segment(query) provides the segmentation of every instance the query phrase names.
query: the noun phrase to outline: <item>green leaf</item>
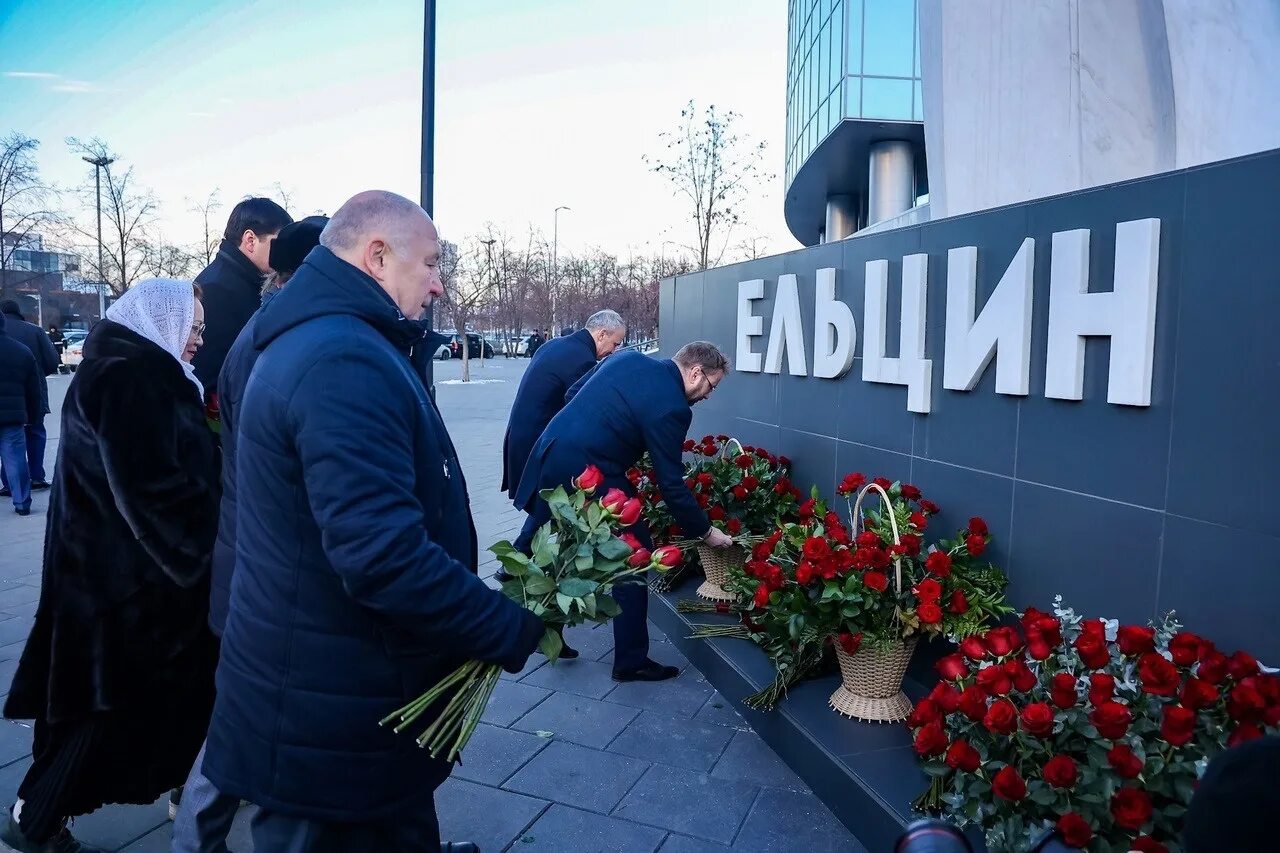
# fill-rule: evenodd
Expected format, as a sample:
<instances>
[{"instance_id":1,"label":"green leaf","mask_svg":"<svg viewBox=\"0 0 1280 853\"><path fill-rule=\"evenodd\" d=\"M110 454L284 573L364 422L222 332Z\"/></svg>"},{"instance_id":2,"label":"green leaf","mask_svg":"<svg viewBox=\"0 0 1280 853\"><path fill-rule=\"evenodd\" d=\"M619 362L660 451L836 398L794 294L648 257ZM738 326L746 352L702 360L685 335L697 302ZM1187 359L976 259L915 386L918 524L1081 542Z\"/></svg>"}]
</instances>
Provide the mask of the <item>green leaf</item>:
<instances>
[{"instance_id":1,"label":"green leaf","mask_svg":"<svg viewBox=\"0 0 1280 853\"><path fill-rule=\"evenodd\" d=\"M611 538L600 544L597 549L602 557L608 560L623 560L632 553L630 547L620 539L612 536Z\"/></svg>"},{"instance_id":2,"label":"green leaf","mask_svg":"<svg viewBox=\"0 0 1280 853\"><path fill-rule=\"evenodd\" d=\"M597 611L596 598L594 594L588 594L582 598L581 605L582 610L588 618L595 618Z\"/></svg>"},{"instance_id":3,"label":"green leaf","mask_svg":"<svg viewBox=\"0 0 1280 853\"><path fill-rule=\"evenodd\" d=\"M555 547L551 542L551 526L547 524L539 528L534 535L532 546L534 565L543 568L551 564L554 559L556 551Z\"/></svg>"},{"instance_id":4,"label":"green leaf","mask_svg":"<svg viewBox=\"0 0 1280 853\"><path fill-rule=\"evenodd\" d=\"M948 765L942 763L928 762L923 767L924 772L931 777L938 778L946 778L952 771Z\"/></svg>"},{"instance_id":5,"label":"green leaf","mask_svg":"<svg viewBox=\"0 0 1280 853\"><path fill-rule=\"evenodd\" d=\"M579 554L575 557L574 564L576 570L583 572L591 570L594 565L594 556L589 552L586 554Z\"/></svg>"},{"instance_id":6,"label":"green leaf","mask_svg":"<svg viewBox=\"0 0 1280 853\"><path fill-rule=\"evenodd\" d=\"M596 597L596 602L597 612L606 618L614 618L621 612L621 608L611 596L599 594Z\"/></svg>"},{"instance_id":7,"label":"green leaf","mask_svg":"<svg viewBox=\"0 0 1280 853\"><path fill-rule=\"evenodd\" d=\"M550 661L554 662L558 657L563 648L563 642L558 632L548 627L538 645L539 648L542 652Z\"/></svg>"},{"instance_id":8,"label":"green leaf","mask_svg":"<svg viewBox=\"0 0 1280 853\"><path fill-rule=\"evenodd\" d=\"M589 508L587 514L587 523L590 528L596 528L601 522L603 511L599 503L592 503Z\"/></svg>"},{"instance_id":9,"label":"green leaf","mask_svg":"<svg viewBox=\"0 0 1280 853\"><path fill-rule=\"evenodd\" d=\"M594 593L599 586L596 582L579 577L569 577L562 579L559 583L558 588L559 592L566 596L573 598L580 598Z\"/></svg>"},{"instance_id":10,"label":"green leaf","mask_svg":"<svg viewBox=\"0 0 1280 853\"><path fill-rule=\"evenodd\" d=\"M1052 789L1046 786L1037 789L1030 793L1030 797L1034 803L1046 806L1052 805L1057 799L1056 795Z\"/></svg>"},{"instance_id":11,"label":"green leaf","mask_svg":"<svg viewBox=\"0 0 1280 853\"><path fill-rule=\"evenodd\" d=\"M540 738L547 739L554 737L554 732L546 730L535 730L535 735Z\"/></svg>"},{"instance_id":12,"label":"green leaf","mask_svg":"<svg viewBox=\"0 0 1280 853\"><path fill-rule=\"evenodd\" d=\"M573 597L567 596L557 591L556 596L557 607L565 614L568 615L572 613L572 608L575 601Z\"/></svg>"},{"instance_id":13,"label":"green leaf","mask_svg":"<svg viewBox=\"0 0 1280 853\"><path fill-rule=\"evenodd\" d=\"M530 563L529 558L517 551L515 552L501 554L498 559L501 564L508 573L514 577L520 577L524 575L528 572Z\"/></svg>"},{"instance_id":14,"label":"green leaf","mask_svg":"<svg viewBox=\"0 0 1280 853\"><path fill-rule=\"evenodd\" d=\"M531 596L541 596L555 591L556 587L555 581L544 574L531 572L524 578L524 587L527 594Z\"/></svg>"}]
</instances>

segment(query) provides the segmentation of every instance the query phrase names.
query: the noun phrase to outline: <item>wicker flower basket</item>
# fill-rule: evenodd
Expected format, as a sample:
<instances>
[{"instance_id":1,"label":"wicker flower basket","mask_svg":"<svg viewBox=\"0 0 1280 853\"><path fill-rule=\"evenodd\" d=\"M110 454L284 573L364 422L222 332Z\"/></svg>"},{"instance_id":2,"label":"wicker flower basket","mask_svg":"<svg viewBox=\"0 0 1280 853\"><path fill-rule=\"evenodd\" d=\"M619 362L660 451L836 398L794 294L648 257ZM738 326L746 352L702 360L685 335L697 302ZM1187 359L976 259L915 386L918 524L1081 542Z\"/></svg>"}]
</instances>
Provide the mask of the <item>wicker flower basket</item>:
<instances>
[{"instance_id":1,"label":"wicker flower basket","mask_svg":"<svg viewBox=\"0 0 1280 853\"><path fill-rule=\"evenodd\" d=\"M743 546L735 545L725 548L716 548L703 545L699 545L697 549L706 579L695 592L700 598L717 602L732 602L737 598L723 587L729 580L729 567L739 567L745 565L747 555Z\"/></svg>"},{"instance_id":2,"label":"wicker flower basket","mask_svg":"<svg viewBox=\"0 0 1280 853\"><path fill-rule=\"evenodd\" d=\"M898 722L906 719L911 714L912 704L901 689L904 677L918 639L912 636L890 650L860 649L850 656L837 644L836 653L842 676L842 683L829 699L830 706L841 714L865 721L878 722ZM878 493L886 510L892 506L887 492L876 484L869 484L858 494L852 513L860 531L862 527L861 504L867 493L874 490ZM896 589L900 592L902 588L901 556L894 559ZM895 544L901 541L896 521L889 511L890 520Z\"/></svg>"}]
</instances>

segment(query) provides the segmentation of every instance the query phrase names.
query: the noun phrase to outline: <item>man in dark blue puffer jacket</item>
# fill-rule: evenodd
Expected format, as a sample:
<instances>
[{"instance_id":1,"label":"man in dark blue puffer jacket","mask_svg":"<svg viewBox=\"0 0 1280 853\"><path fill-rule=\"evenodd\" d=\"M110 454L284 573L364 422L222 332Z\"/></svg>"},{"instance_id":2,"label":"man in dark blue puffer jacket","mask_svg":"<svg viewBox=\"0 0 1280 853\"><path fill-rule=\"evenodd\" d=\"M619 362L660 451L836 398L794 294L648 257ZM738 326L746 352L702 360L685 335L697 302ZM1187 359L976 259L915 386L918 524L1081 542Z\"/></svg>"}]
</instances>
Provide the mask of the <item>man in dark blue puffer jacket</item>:
<instances>
[{"instance_id":1,"label":"man in dark blue puffer jacket","mask_svg":"<svg viewBox=\"0 0 1280 853\"><path fill-rule=\"evenodd\" d=\"M514 672L522 668L544 631L540 620L476 577L476 543L463 475L446 429L408 355L423 333L413 318L443 290L438 271L439 244L434 226L419 206L388 192L365 192L343 204L289 285L259 311L255 331L258 359L241 402L236 432L238 494L236 564L217 680L218 694L202 770L219 790L260 806L253 828L255 849L264 851L359 850L439 850L433 794L451 768L417 747L412 738L378 727L378 721L470 658L497 663Z\"/></svg>"}]
</instances>

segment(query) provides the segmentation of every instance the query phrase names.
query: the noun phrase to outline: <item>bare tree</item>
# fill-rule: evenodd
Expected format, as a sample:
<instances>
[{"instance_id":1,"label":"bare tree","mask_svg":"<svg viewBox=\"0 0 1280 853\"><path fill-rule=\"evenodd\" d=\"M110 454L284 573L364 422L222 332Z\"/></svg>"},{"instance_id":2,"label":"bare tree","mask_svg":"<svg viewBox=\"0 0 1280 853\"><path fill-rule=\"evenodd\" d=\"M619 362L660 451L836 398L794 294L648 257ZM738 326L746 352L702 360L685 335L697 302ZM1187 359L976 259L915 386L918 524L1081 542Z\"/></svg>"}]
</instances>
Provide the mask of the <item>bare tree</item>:
<instances>
[{"instance_id":1,"label":"bare tree","mask_svg":"<svg viewBox=\"0 0 1280 853\"><path fill-rule=\"evenodd\" d=\"M26 247L31 237L44 228L54 226L62 218L56 208L58 197L56 190L41 179L34 155L40 143L35 139L14 131L0 139L0 285L6 293L9 286L24 283L10 276L14 268L13 260L14 252ZM43 273L30 273L31 278L39 277Z\"/></svg>"},{"instance_id":2,"label":"bare tree","mask_svg":"<svg viewBox=\"0 0 1280 853\"><path fill-rule=\"evenodd\" d=\"M202 202L192 203L188 210L201 214L203 227L203 240L196 255L202 259L205 266L209 265L216 254L221 241L220 231L211 229L210 219L222 206L219 196L220 189L215 187Z\"/></svg>"},{"instance_id":3,"label":"bare tree","mask_svg":"<svg viewBox=\"0 0 1280 853\"><path fill-rule=\"evenodd\" d=\"M692 219L696 232L696 241L690 248L696 257L700 269L706 269L720 262L728 245L732 230L740 221L739 206L756 184L773 178L761 170L766 142L755 143L733 130L739 115L731 111L720 113L713 104L700 113L692 99L683 110L677 131L661 133L660 139L665 145L665 153L656 157L645 156L645 161L653 171L669 178L675 195L684 197L692 207Z\"/></svg>"},{"instance_id":4,"label":"bare tree","mask_svg":"<svg viewBox=\"0 0 1280 853\"><path fill-rule=\"evenodd\" d=\"M737 246L739 254L743 260L752 260L767 256L770 250L769 240L758 233L743 239Z\"/></svg>"},{"instance_id":5,"label":"bare tree","mask_svg":"<svg viewBox=\"0 0 1280 853\"><path fill-rule=\"evenodd\" d=\"M461 378L463 382L470 382L470 364L468 331L476 318L486 306L492 291L490 275L484 259L485 253L478 240L470 241L465 256L456 244L442 239L439 268L445 291L443 300L459 337L463 362Z\"/></svg>"},{"instance_id":6,"label":"bare tree","mask_svg":"<svg viewBox=\"0 0 1280 853\"><path fill-rule=\"evenodd\" d=\"M143 269L148 276L178 279L192 278L199 268L202 258L180 247L166 242L158 237L153 241L144 242L142 247Z\"/></svg>"},{"instance_id":7,"label":"bare tree","mask_svg":"<svg viewBox=\"0 0 1280 853\"><path fill-rule=\"evenodd\" d=\"M123 294L140 276L148 264L148 229L156 218L158 203L152 191L138 186L132 166L122 172L108 166L102 169L103 269L98 269L97 253L88 251L88 264L117 296ZM69 138L66 143L75 153L93 158L110 158L114 156L105 142L97 138L87 141ZM91 218L96 216L93 181L89 181L80 191ZM74 229L81 237L96 242L95 223L88 226L79 223Z\"/></svg>"}]
</instances>

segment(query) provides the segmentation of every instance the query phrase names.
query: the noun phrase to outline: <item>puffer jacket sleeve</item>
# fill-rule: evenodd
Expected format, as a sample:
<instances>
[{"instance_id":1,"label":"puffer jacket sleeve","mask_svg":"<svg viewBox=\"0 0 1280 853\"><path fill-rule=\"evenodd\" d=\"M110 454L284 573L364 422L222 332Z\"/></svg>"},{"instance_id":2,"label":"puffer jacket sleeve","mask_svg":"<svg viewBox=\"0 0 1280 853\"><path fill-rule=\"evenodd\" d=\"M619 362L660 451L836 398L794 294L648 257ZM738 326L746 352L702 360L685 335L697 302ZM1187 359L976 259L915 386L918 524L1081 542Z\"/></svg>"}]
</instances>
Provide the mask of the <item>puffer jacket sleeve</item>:
<instances>
[{"instance_id":1,"label":"puffer jacket sleeve","mask_svg":"<svg viewBox=\"0 0 1280 853\"><path fill-rule=\"evenodd\" d=\"M351 348L322 357L310 368L290 400L289 410L311 511L321 531L323 550L351 598L414 642L516 670L522 667L544 631L541 620L484 583L427 536L420 503L414 494L414 421L417 405L414 396L405 392L403 380L379 362L381 355Z\"/></svg>"}]
</instances>

